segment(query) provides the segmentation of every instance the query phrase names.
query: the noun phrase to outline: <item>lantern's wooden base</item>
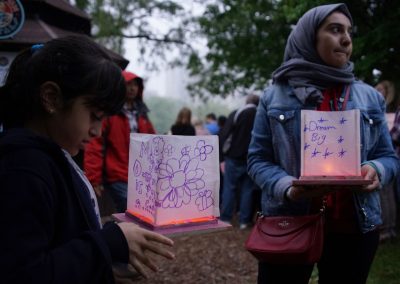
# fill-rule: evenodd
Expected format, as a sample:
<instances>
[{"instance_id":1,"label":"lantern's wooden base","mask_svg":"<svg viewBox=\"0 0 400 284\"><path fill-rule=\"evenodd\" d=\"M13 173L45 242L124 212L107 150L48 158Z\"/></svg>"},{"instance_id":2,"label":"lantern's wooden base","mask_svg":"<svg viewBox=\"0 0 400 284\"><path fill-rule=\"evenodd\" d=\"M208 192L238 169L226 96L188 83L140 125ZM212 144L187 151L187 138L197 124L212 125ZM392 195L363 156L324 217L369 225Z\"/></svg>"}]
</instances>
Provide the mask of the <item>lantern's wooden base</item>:
<instances>
[{"instance_id":1,"label":"lantern's wooden base","mask_svg":"<svg viewBox=\"0 0 400 284\"><path fill-rule=\"evenodd\" d=\"M118 222L131 222L136 224L144 228L161 234L167 236L176 236L190 234L190 235L208 233L223 231L227 230L232 229L232 225L228 223L221 221L217 218L216 222L199 224L188 225L182 226L162 228L155 227L151 228L143 225L143 222L139 222L136 220L128 216L124 213L118 213L111 215L113 219Z\"/></svg>"},{"instance_id":2,"label":"lantern's wooden base","mask_svg":"<svg viewBox=\"0 0 400 284\"><path fill-rule=\"evenodd\" d=\"M374 181L370 180L366 180L361 176L301 176L298 180L294 180L291 185L308 186L306 185L312 186L323 185L342 186L340 185L347 186L352 186L352 185L356 186L367 185L372 183Z\"/></svg>"}]
</instances>

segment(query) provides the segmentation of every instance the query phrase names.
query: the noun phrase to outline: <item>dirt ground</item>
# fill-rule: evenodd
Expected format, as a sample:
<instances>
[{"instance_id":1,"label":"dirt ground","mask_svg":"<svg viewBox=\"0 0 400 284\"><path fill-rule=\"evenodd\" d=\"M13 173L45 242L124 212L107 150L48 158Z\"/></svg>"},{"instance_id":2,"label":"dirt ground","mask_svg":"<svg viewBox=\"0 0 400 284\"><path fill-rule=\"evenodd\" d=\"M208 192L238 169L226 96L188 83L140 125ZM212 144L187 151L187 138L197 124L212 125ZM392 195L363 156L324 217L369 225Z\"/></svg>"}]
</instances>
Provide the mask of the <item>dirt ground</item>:
<instances>
[{"instance_id":1,"label":"dirt ground","mask_svg":"<svg viewBox=\"0 0 400 284\"><path fill-rule=\"evenodd\" d=\"M244 245L246 239L252 229L238 230L237 217L235 215L232 221L234 225L232 228L226 231L194 235L185 235L177 237L171 237L174 241L174 251L176 259L172 261L166 260L156 255L154 258L160 270L156 274L148 270L149 279L126 277L116 279L117 284L131 284L135 283L148 284L177 284L195 284L199 283L206 284L231 283L238 284L251 284L256 283L258 266L256 259L249 253L245 250ZM112 220L109 216L113 210L110 206L111 203L106 198L100 199L99 204L103 212L108 213L103 221Z\"/></svg>"},{"instance_id":2,"label":"dirt ground","mask_svg":"<svg viewBox=\"0 0 400 284\"><path fill-rule=\"evenodd\" d=\"M232 283L239 284L256 283L257 273L257 262L255 258L245 250L244 243L251 229L241 230L234 227L228 231L196 235L188 235L171 238L175 241L174 250L177 259L171 261L167 261L160 258L156 258L159 269L158 273L151 273L148 279L141 279L135 283L151 284L156 283L183 283Z\"/></svg>"}]
</instances>

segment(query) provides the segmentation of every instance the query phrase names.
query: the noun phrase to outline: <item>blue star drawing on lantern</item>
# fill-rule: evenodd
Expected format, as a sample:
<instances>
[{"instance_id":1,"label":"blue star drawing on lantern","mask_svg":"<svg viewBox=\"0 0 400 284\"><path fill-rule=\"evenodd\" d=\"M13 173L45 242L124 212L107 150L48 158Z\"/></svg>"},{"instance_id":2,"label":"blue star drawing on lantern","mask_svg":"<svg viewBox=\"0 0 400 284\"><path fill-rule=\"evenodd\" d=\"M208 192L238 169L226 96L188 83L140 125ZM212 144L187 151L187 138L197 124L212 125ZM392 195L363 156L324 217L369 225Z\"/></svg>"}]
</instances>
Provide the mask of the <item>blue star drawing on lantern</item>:
<instances>
[{"instance_id":1,"label":"blue star drawing on lantern","mask_svg":"<svg viewBox=\"0 0 400 284\"><path fill-rule=\"evenodd\" d=\"M319 123L323 123L327 121L329 121L321 117L318 121Z\"/></svg>"},{"instance_id":2,"label":"blue star drawing on lantern","mask_svg":"<svg viewBox=\"0 0 400 284\"><path fill-rule=\"evenodd\" d=\"M339 124L344 125L347 120L346 120L343 116L339 122Z\"/></svg>"},{"instance_id":3,"label":"blue star drawing on lantern","mask_svg":"<svg viewBox=\"0 0 400 284\"><path fill-rule=\"evenodd\" d=\"M197 194L199 190L205 188L205 183L202 178L204 174L204 170L198 167L199 161L196 159L187 159L187 156L183 156L180 160L173 158L169 159L166 163L160 163L158 172L159 176L157 184L158 199L161 203L163 208L180 208L184 204L190 204L191 198Z\"/></svg>"},{"instance_id":4,"label":"blue star drawing on lantern","mask_svg":"<svg viewBox=\"0 0 400 284\"><path fill-rule=\"evenodd\" d=\"M198 142L197 140L196 146L194 150L194 155L195 157L199 157L201 161L205 161L207 159L207 155L211 153L213 150L213 146L209 145L206 145L204 140L199 140Z\"/></svg>"},{"instance_id":5,"label":"blue star drawing on lantern","mask_svg":"<svg viewBox=\"0 0 400 284\"><path fill-rule=\"evenodd\" d=\"M325 159L329 156L333 154L333 152L329 152L328 147L327 149L326 147L325 152L323 155L324 159Z\"/></svg>"},{"instance_id":6,"label":"blue star drawing on lantern","mask_svg":"<svg viewBox=\"0 0 400 284\"><path fill-rule=\"evenodd\" d=\"M347 151L342 148L343 149L339 152L338 153L338 157L343 158L345 154Z\"/></svg>"},{"instance_id":7,"label":"blue star drawing on lantern","mask_svg":"<svg viewBox=\"0 0 400 284\"><path fill-rule=\"evenodd\" d=\"M304 150L304 151L308 149L311 145L306 142L305 141Z\"/></svg>"},{"instance_id":8,"label":"blue star drawing on lantern","mask_svg":"<svg viewBox=\"0 0 400 284\"><path fill-rule=\"evenodd\" d=\"M205 191L200 191L197 198L196 199L195 203L197 206L199 211L203 211L214 205L214 200L212 194L213 192L210 190L203 190Z\"/></svg>"},{"instance_id":9,"label":"blue star drawing on lantern","mask_svg":"<svg viewBox=\"0 0 400 284\"><path fill-rule=\"evenodd\" d=\"M337 138L337 142L340 144L343 143L344 139L342 135L340 135L338 139Z\"/></svg>"},{"instance_id":10,"label":"blue star drawing on lantern","mask_svg":"<svg viewBox=\"0 0 400 284\"><path fill-rule=\"evenodd\" d=\"M313 152L311 154L311 158L315 157L320 153L322 152L317 151L316 147Z\"/></svg>"}]
</instances>

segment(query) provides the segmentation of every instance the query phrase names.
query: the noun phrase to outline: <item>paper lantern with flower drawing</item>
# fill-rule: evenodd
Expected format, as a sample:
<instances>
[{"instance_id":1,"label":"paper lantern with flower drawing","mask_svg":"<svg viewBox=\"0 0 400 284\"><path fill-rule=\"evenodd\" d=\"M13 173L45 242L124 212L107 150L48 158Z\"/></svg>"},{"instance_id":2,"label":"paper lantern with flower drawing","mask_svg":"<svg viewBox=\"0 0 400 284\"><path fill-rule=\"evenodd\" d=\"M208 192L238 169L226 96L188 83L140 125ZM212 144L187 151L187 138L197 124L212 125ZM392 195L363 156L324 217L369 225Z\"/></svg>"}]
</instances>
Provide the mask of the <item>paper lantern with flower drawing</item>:
<instances>
[{"instance_id":1,"label":"paper lantern with flower drawing","mask_svg":"<svg viewBox=\"0 0 400 284\"><path fill-rule=\"evenodd\" d=\"M338 177L343 176L361 176L360 157L360 110L338 111L329 112L321 111L301 110L302 133L301 138L301 177L334 176Z\"/></svg>"},{"instance_id":2,"label":"paper lantern with flower drawing","mask_svg":"<svg viewBox=\"0 0 400 284\"><path fill-rule=\"evenodd\" d=\"M217 136L184 136L137 134L131 134L130 143L128 181L128 195L127 214L148 225L155 227L195 224L214 221L219 215L219 153Z\"/></svg>"}]
</instances>

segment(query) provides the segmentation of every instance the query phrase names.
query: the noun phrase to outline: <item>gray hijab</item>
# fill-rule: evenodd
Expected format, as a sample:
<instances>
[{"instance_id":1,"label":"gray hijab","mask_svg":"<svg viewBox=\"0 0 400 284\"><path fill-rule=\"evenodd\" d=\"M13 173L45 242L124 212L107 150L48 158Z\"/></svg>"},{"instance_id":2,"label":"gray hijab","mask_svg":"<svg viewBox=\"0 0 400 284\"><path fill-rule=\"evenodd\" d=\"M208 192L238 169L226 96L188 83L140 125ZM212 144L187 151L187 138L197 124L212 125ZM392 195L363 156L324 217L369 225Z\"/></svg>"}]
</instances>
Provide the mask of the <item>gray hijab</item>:
<instances>
[{"instance_id":1,"label":"gray hijab","mask_svg":"<svg viewBox=\"0 0 400 284\"><path fill-rule=\"evenodd\" d=\"M294 88L294 92L298 99L303 103L307 101L314 104L320 103L323 99L322 90L340 83L344 84L348 84L354 81L353 67L353 63L349 61L346 65L341 68L330 67L321 60L317 52L315 44L316 34L317 30L324 20L334 11L339 11L346 15L352 24L352 16L344 3L318 6L305 13L299 20L296 26L292 31L288 38L284 55L284 61L280 67L273 72L273 81L277 82L281 81L286 82Z\"/></svg>"}]
</instances>

